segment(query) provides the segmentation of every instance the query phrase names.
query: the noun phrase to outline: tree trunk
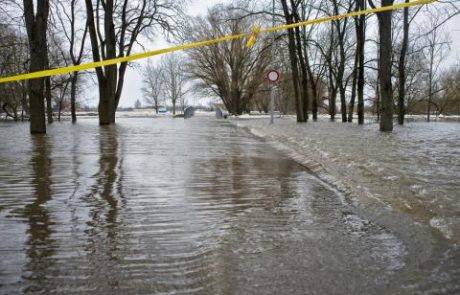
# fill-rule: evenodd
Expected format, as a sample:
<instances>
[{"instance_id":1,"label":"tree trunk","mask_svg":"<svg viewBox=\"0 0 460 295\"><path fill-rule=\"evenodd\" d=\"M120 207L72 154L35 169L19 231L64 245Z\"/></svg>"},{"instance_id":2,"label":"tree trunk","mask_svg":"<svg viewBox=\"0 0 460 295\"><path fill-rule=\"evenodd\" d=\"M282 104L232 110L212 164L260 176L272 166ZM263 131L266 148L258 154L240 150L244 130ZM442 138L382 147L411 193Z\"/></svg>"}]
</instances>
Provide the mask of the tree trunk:
<instances>
[{"instance_id":1,"label":"tree trunk","mask_svg":"<svg viewBox=\"0 0 460 295\"><path fill-rule=\"evenodd\" d=\"M319 94L317 89L317 85L312 71L310 65L308 58L306 54L305 58L308 74L309 79L313 95L312 100L312 115L313 121L317 121L318 104L317 103Z\"/></svg>"},{"instance_id":2,"label":"tree trunk","mask_svg":"<svg viewBox=\"0 0 460 295\"><path fill-rule=\"evenodd\" d=\"M51 83L51 79L50 77L46 77L45 80L45 92L46 104L47 116L47 120L48 124L52 124L53 122L53 113L52 102Z\"/></svg>"},{"instance_id":3,"label":"tree trunk","mask_svg":"<svg viewBox=\"0 0 460 295\"><path fill-rule=\"evenodd\" d=\"M59 101L58 114L58 120L60 123L61 119L61 114L62 110L63 98L61 97Z\"/></svg>"},{"instance_id":4,"label":"tree trunk","mask_svg":"<svg viewBox=\"0 0 460 295\"><path fill-rule=\"evenodd\" d=\"M330 121L335 121L336 111L336 105L337 89L336 85L334 85L332 74L331 72L329 75L329 107Z\"/></svg>"},{"instance_id":5,"label":"tree trunk","mask_svg":"<svg viewBox=\"0 0 460 295\"><path fill-rule=\"evenodd\" d=\"M300 86L301 93L301 97L303 108L303 112L305 121L308 121L309 117L308 113L309 105L308 80L308 74L306 62L303 54L302 41L300 33L300 30L297 26L294 30L296 41L296 46L297 54L299 62L301 78L301 88ZM293 21L300 22L301 20L297 11L297 8L293 0L291 0L291 5Z\"/></svg>"},{"instance_id":6,"label":"tree trunk","mask_svg":"<svg viewBox=\"0 0 460 295\"><path fill-rule=\"evenodd\" d=\"M379 25L380 46L379 49L379 75L381 104L380 109L380 131L387 132L391 132L393 129L393 117L394 107L392 83L391 79L392 59L392 11L385 11L377 13ZM382 6L388 6L393 4L394 0L382 0Z\"/></svg>"},{"instance_id":7,"label":"tree trunk","mask_svg":"<svg viewBox=\"0 0 460 295\"><path fill-rule=\"evenodd\" d=\"M297 57L296 52L295 38L293 29L288 29L288 42L289 54L291 65L292 80L293 84L295 100L297 117L297 122L305 122L305 119L303 111L303 106L302 102L300 98L299 83L298 79L299 75L298 66L298 61ZM285 18L288 25L293 23L291 14L289 12L288 6L286 0L281 0L282 5Z\"/></svg>"},{"instance_id":8,"label":"tree trunk","mask_svg":"<svg viewBox=\"0 0 460 295\"><path fill-rule=\"evenodd\" d=\"M355 56L354 67L352 77L353 75L352 82L352 89L349 107L348 120L350 123L353 121L354 108L356 93L356 89L358 70L357 71L358 63L358 51L356 51Z\"/></svg>"},{"instance_id":9,"label":"tree trunk","mask_svg":"<svg viewBox=\"0 0 460 295\"><path fill-rule=\"evenodd\" d=\"M98 80L99 96L99 103L98 108L100 125L109 125L115 121L116 100L117 84L117 65L104 66L104 70L101 68L96 68L96 72ZM105 55L103 55L104 59L112 59L116 57L116 39L113 19L114 5L113 0L106 0L104 7L104 28L105 40L104 44L101 44L101 47L105 48ZM99 45L96 26L94 22L94 12L91 0L85 0L87 12L88 30L90 35L93 57L94 62L102 60Z\"/></svg>"},{"instance_id":10,"label":"tree trunk","mask_svg":"<svg viewBox=\"0 0 460 295\"><path fill-rule=\"evenodd\" d=\"M108 125L112 123L112 117L114 117L113 110L113 103L115 95L114 88L110 85L109 81L100 81L99 84L99 98L100 96L98 108L99 116L99 125Z\"/></svg>"},{"instance_id":11,"label":"tree trunk","mask_svg":"<svg viewBox=\"0 0 460 295\"><path fill-rule=\"evenodd\" d=\"M377 118L376 117L377 122L380 122L380 89L379 82L377 82L376 89L376 105L375 109Z\"/></svg>"},{"instance_id":12,"label":"tree trunk","mask_svg":"<svg viewBox=\"0 0 460 295\"><path fill-rule=\"evenodd\" d=\"M14 107L13 110L14 121L17 122L19 119L17 109L17 107Z\"/></svg>"},{"instance_id":13,"label":"tree trunk","mask_svg":"<svg viewBox=\"0 0 460 295\"><path fill-rule=\"evenodd\" d=\"M333 20L332 22L335 26L337 31L338 37L338 44L340 60L339 65L337 71L337 75L336 80L340 95L341 108L341 112L342 122L347 122L346 94L346 88L344 84L344 77L346 62L345 42L346 30L346 25L347 19L342 20L345 22L343 29L342 30L341 24L339 20ZM333 1L335 15L339 15L339 6L337 1Z\"/></svg>"},{"instance_id":14,"label":"tree trunk","mask_svg":"<svg viewBox=\"0 0 460 295\"><path fill-rule=\"evenodd\" d=\"M406 76L405 70L406 66L406 61L405 63L407 53L409 38L409 8L404 8L403 25L403 38L401 51L400 56L398 69L399 75L398 80L399 80L398 103L398 124L403 126L405 117L405 98ZM410 0L405 0L406 4Z\"/></svg>"},{"instance_id":15,"label":"tree trunk","mask_svg":"<svg viewBox=\"0 0 460 295\"><path fill-rule=\"evenodd\" d=\"M104 103L99 103L99 110L103 109L103 116L100 116L100 125L106 125L111 124L115 122L115 118L116 104L115 106L117 87L117 65L111 65L105 67L106 80L107 82L105 85L106 90L105 92ZM106 3L104 21L104 28L106 39L106 59L112 59L117 57L116 50L116 45L117 47L113 16L114 8L114 0L107 0Z\"/></svg>"},{"instance_id":16,"label":"tree trunk","mask_svg":"<svg viewBox=\"0 0 460 295\"><path fill-rule=\"evenodd\" d=\"M29 43L30 57L30 64L29 71L34 72L44 70L46 61L47 53L46 35L47 29L47 23L49 11L49 0L38 0L36 5L37 9L36 15L34 15L34 4L32 0L23 0L24 6L24 15ZM30 79L28 86L30 110L30 133L46 133L45 107L44 102L44 78Z\"/></svg>"},{"instance_id":17,"label":"tree trunk","mask_svg":"<svg viewBox=\"0 0 460 295\"><path fill-rule=\"evenodd\" d=\"M76 123L77 119L76 114L76 94L78 79L79 72L74 72L71 79L71 91L70 95L71 111L71 117L72 123Z\"/></svg>"},{"instance_id":18,"label":"tree trunk","mask_svg":"<svg viewBox=\"0 0 460 295\"><path fill-rule=\"evenodd\" d=\"M430 122L431 110L431 106L433 99L433 78L434 64L435 44L431 44L430 51L430 56L429 75L429 82L428 80L429 86L428 100L427 111L427 122Z\"/></svg>"},{"instance_id":19,"label":"tree trunk","mask_svg":"<svg viewBox=\"0 0 460 295\"><path fill-rule=\"evenodd\" d=\"M346 98L346 90L343 79L344 74L345 70L345 58L346 58L344 49L342 44L341 43L339 47L340 49L340 59L339 67L337 75L337 84L339 92L340 97L342 122L347 122ZM344 42L340 41L340 43Z\"/></svg>"},{"instance_id":20,"label":"tree trunk","mask_svg":"<svg viewBox=\"0 0 460 295\"><path fill-rule=\"evenodd\" d=\"M28 114L30 113L27 100L27 90L23 90L26 89L26 85L27 81L24 80L22 81L21 82L22 96L21 101L21 105L22 109L21 114L21 121L24 121L24 113Z\"/></svg>"},{"instance_id":21,"label":"tree trunk","mask_svg":"<svg viewBox=\"0 0 460 295\"><path fill-rule=\"evenodd\" d=\"M358 20L357 31L357 50L359 51L358 56L358 79L357 83L358 101L357 111L358 117L358 124L364 124L364 89L365 81L364 70L365 62L364 58L365 42L365 34L366 30L365 26L366 20L366 15L361 15ZM358 0L358 10L366 10L365 0Z\"/></svg>"},{"instance_id":22,"label":"tree trunk","mask_svg":"<svg viewBox=\"0 0 460 295\"><path fill-rule=\"evenodd\" d=\"M334 47L334 25L331 21L330 35L329 37L330 41L327 58L328 69L329 71L328 77L329 81L328 99L329 113L330 117L330 121L335 121L336 111L336 107L337 87L335 83L334 85L334 67L332 63Z\"/></svg>"},{"instance_id":23,"label":"tree trunk","mask_svg":"<svg viewBox=\"0 0 460 295\"><path fill-rule=\"evenodd\" d=\"M295 31L296 39L296 45L300 68L301 70L301 98L303 107L304 121L308 121L309 117L308 112L309 104L308 81L307 67L306 66L302 51L302 45L300 35L300 31L297 27L294 31Z\"/></svg>"},{"instance_id":24,"label":"tree trunk","mask_svg":"<svg viewBox=\"0 0 460 295\"><path fill-rule=\"evenodd\" d=\"M106 79L106 83L99 83L100 93L100 99L98 107L99 115L99 125L107 125L111 124L115 122L115 109L116 111L115 102L115 97L117 81L117 70L116 65L105 66Z\"/></svg>"},{"instance_id":25,"label":"tree trunk","mask_svg":"<svg viewBox=\"0 0 460 295\"><path fill-rule=\"evenodd\" d=\"M43 79L39 78L40 79L29 80L29 94L30 116L30 129L31 133L46 133L46 128L45 107L43 93L44 87L43 83ZM30 71L33 72L45 69L39 65L40 61L34 61L36 62L31 62ZM32 56L36 56L36 54L33 55L31 54L31 60L35 59Z\"/></svg>"},{"instance_id":26,"label":"tree trunk","mask_svg":"<svg viewBox=\"0 0 460 295\"><path fill-rule=\"evenodd\" d=\"M339 86L339 90L341 106L341 112L342 122L347 122L347 118L346 101L346 90L344 86L343 87L343 83L342 79L338 79Z\"/></svg>"},{"instance_id":27,"label":"tree trunk","mask_svg":"<svg viewBox=\"0 0 460 295\"><path fill-rule=\"evenodd\" d=\"M317 113L318 107L317 102L318 98L317 83L313 74L310 63L309 58L307 38L306 34L305 27L303 27L302 35L303 39L302 38L303 54L308 77L308 79L312 92L312 98L311 109L313 121L317 121ZM302 6L303 11L302 12L302 20L306 18L304 9L305 7L306 6ZM301 22L301 19L296 20Z\"/></svg>"},{"instance_id":28,"label":"tree trunk","mask_svg":"<svg viewBox=\"0 0 460 295\"><path fill-rule=\"evenodd\" d=\"M429 89L428 99L427 108L427 122L430 122L431 111L432 97L432 81L431 72L431 68L430 66Z\"/></svg>"}]
</instances>

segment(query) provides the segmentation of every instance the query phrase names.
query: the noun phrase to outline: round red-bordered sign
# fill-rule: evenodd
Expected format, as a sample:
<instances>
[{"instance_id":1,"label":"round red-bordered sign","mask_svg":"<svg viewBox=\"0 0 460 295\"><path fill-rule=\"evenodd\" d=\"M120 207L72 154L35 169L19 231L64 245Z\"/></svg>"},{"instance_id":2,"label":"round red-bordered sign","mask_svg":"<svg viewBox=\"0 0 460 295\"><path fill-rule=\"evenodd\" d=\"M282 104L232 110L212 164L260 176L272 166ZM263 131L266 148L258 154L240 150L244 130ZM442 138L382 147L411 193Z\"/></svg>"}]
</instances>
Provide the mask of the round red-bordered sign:
<instances>
[{"instance_id":1,"label":"round red-bordered sign","mask_svg":"<svg viewBox=\"0 0 460 295\"><path fill-rule=\"evenodd\" d=\"M279 81L280 77L280 72L278 72L278 71L274 69L270 69L267 74L267 77L270 82L275 83Z\"/></svg>"}]
</instances>

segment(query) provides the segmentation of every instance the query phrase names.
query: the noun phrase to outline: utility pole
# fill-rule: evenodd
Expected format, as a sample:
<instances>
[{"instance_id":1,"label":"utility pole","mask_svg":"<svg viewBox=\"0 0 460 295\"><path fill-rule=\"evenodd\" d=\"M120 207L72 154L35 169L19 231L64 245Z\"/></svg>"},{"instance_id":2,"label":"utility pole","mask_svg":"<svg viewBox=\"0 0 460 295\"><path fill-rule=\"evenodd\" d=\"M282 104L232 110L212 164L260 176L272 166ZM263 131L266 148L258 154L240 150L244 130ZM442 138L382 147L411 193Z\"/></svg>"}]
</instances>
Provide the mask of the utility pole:
<instances>
[{"instance_id":1,"label":"utility pole","mask_svg":"<svg viewBox=\"0 0 460 295\"><path fill-rule=\"evenodd\" d=\"M272 83L271 87L271 91L270 110L270 124L274 124L274 114L275 94L275 85L276 84ZM274 63L275 47L275 31L273 31L272 34L272 50L271 54L272 58L272 63ZM272 0L272 27L275 27L275 0Z\"/></svg>"}]
</instances>

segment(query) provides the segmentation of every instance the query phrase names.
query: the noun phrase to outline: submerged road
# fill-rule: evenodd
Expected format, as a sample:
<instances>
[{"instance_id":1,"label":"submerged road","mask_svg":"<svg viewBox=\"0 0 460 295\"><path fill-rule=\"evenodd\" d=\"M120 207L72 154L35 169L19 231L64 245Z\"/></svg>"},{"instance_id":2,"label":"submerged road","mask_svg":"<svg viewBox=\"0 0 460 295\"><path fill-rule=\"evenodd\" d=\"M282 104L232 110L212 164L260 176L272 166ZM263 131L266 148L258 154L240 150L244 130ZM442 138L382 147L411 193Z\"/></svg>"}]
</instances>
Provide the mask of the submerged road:
<instances>
[{"instance_id":1,"label":"submerged road","mask_svg":"<svg viewBox=\"0 0 460 295\"><path fill-rule=\"evenodd\" d=\"M390 231L358 215L337 192L318 180L302 167L254 137L224 121L198 117L186 121L182 119L119 119L117 126L99 127L94 119L81 120L74 127L68 122L52 124L47 136L29 136L27 124L1 123L0 128L0 269L0 294L312 294L387 294L405 293L404 289L416 280L406 268L407 250L405 244Z\"/></svg>"}]
</instances>

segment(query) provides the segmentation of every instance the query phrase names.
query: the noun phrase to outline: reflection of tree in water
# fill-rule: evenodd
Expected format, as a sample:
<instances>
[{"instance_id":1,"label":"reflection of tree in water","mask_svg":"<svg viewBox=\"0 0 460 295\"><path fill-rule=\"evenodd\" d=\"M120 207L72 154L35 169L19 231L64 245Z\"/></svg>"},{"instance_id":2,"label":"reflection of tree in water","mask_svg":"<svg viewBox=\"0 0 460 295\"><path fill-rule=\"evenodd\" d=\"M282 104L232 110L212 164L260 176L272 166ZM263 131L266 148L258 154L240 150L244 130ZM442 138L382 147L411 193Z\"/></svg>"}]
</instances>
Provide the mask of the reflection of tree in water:
<instances>
[{"instance_id":1,"label":"reflection of tree in water","mask_svg":"<svg viewBox=\"0 0 460 295\"><path fill-rule=\"evenodd\" d=\"M299 189L296 185L296 174L301 171L300 166L289 160L280 157L262 145L258 148L257 143L241 141L237 137L226 142L217 142L210 138L209 146L217 150L224 150L217 155L225 154L225 157L215 157L210 152L211 158L198 157L193 159L190 166L190 178L185 185L191 188L190 195L198 199L197 204L210 204L209 208L201 208L200 218L210 220L208 227L213 229L211 233L206 236L209 255L206 256L212 261L203 260L203 272L209 272L210 283L205 288L213 289L214 293L220 293L226 290L235 290L236 284L240 281L239 276L245 269L240 268L242 264L241 255L250 255L254 257L259 253L276 249L281 242L275 230L285 228L289 223L291 212L283 210L283 203L297 197Z\"/></svg>"},{"instance_id":2,"label":"reflection of tree in water","mask_svg":"<svg viewBox=\"0 0 460 295\"><path fill-rule=\"evenodd\" d=\"M196 195L214 204L221 204L229 202L234 205L231 208L232 213L237 213L249 207L257 207L261 206L270 209L277 206L285 199L295 195L296 189L291 187L290 180L291 175L300 169L294 162L284 159L280 159L264 146L258 146L259 143L240 141L240 137L236 136L219 143L212 137L207 138L208 144L214 149L223 151L224 157L200 158L191 159L190 178L191 187L201 190ZM200 184L199 187L193 184Z\"/></svg>"},{"instance_id":3,"label":"reflection of tree in water","mask_svg":"<svg viewBox=\"0 0 460 295\"><path fill-rule=\"evenodd\" d=\"M88 235L88 243L86 250L89 254L89 262L93 265L94 281L97 282L99 278L98 274L106 279L113 273L112 265L107 261L112 260L117 260L117 243L119 202L124 202L121 183L121 167L122 163L119 158L117 131L115 126L100 126L99 144L100 148L99 170L93 177L96 182L91 188L90 192L83 198L90 206L90 221L87 222L88 228L86 232ZM116 281L108 280L109 285L116 285Z\"/></svg>"},{"instance_id":4,"label":"reflection of tree in water","mask_svg":"<svg viewBox=\"0 0 460 295\"><path fill-rule=\"evenodd\" d=\"M27 244L29 248L27 249L26 254L30 260L25 267L26 278L32 282L32 285L26 288L25 292L32 292L45 291L46 286L42 285L46 283L47 270L51 267L52 263L50 257L55 254L55 246L53 246L54 241L51 237L52 231L51 226L53 222L49 213L46 207L46 203L51 200L51 170L50 147L46 136L40 135L36 135L32 137L33 145L33 155L31 160L33 185L35 192L35 198L34 202L25 206L24 215L28 220L29 228L27 232L28 236Z\"/></svg>"}]
</instances>

